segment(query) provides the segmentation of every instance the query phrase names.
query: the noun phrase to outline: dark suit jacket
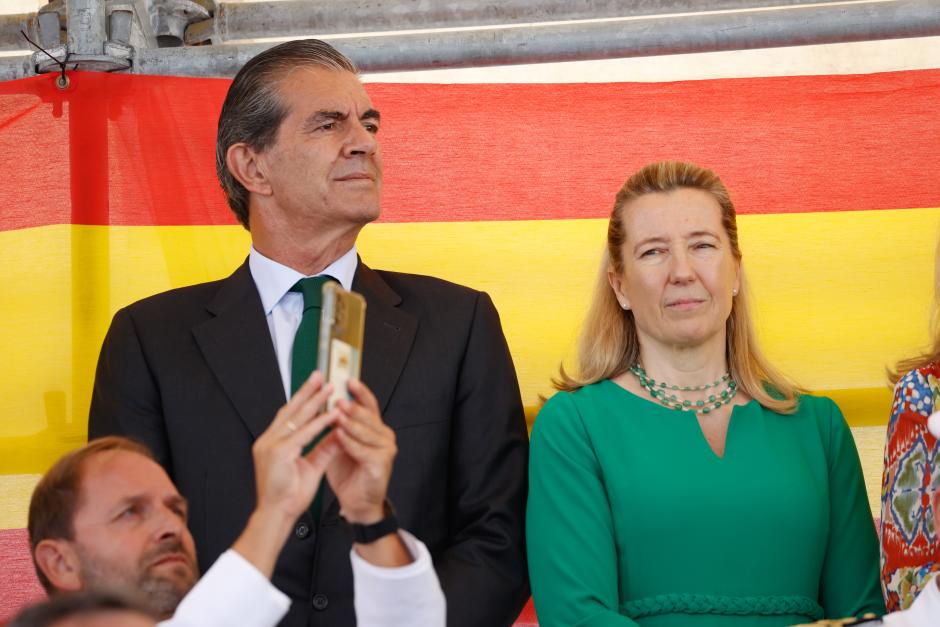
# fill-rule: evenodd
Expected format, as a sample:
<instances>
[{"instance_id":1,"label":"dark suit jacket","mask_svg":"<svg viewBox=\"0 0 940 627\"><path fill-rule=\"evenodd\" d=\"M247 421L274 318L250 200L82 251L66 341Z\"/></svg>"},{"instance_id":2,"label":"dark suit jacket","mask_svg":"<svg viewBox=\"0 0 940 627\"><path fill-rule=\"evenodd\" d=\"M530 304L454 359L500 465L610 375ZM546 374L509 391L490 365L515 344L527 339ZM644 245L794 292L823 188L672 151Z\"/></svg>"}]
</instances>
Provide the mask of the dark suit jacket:
<instances>
[{"instance_id":1,"label":"dark suit jacket","mask_svg":"<svg viewBox=\"0 0 940 627\"><path fill-rule=\"evenodd\" d=\"M512 624L528 595L524 540L524 514L527 486L528 441L517 380L495 308L486 294L430 277L371 270L360 262L352 287L368 300L362 378L379 399L384 421L395 429L399 451L388 491L402 525L427 544L432 554L448 605L448 625L490 627ZM251 447L285 401L273 344L256 287L246 263L224 280L173 290L140 301L116 313L99 358L89 421L89 438L122 433L147 443L190 503L190 528L197 544L200 566L205 569L236 540L254 506L255 494ZM337 500L327 487L317 528L308 513L301 517L278 562L272 582L294 600L284 625L354 626L349 539L339 520Z\"/></svg>"}]
</instances>

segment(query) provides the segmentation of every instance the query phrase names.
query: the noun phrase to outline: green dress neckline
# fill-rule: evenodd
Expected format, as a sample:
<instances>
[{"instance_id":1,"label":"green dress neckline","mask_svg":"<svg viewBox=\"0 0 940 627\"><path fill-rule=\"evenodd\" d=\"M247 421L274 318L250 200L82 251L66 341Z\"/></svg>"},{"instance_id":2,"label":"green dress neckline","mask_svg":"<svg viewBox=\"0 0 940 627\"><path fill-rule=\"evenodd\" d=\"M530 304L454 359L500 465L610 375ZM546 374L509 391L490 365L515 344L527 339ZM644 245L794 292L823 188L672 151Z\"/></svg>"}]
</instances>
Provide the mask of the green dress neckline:
<instances>
[{"instance_id":1,"label":"green dress neckline","mask_svg":"<svg viewBox=\"0 0 940 627\"><path fill-rule=\"evenodd\" d=\"M708 453L717 461L727 462L729 458L729 451L732 440L732 435L744 428L738 425L741 421L741 417L753 413L755 405L758 412L761 407L757 401L752 399L742 404L731 404L731 412L725 437L724 455L718 455L708 442L695 413L668 408L657 402L639 395L624 387L612 379L606 379L600 383L614 388L627 396L630 400L639 405L638 410L646 412L651 408L671 418L684 419L681 424L688 422L697 434L698 438Z\"/></svg>"}]
</instances>

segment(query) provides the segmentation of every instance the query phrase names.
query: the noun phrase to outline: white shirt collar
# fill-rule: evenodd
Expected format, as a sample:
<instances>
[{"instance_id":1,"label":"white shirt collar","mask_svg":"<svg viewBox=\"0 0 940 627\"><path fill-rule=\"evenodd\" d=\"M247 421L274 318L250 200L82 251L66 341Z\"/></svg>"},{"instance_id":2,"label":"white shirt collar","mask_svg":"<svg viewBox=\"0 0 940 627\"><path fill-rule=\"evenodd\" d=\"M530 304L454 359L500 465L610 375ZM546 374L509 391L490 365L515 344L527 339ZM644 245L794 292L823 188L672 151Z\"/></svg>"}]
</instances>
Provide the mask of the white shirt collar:
<instances>
[{"instance_id":1,"label":"white shirt collar","mask_svg":"<svg viewBox=\"0 0 940 627\"><path fill-rule=\"evenodd\" d=\"M271 259L258 252L252 245L250 251L248 260L250 272L258 290L266 316L270 314L273 309L296 282L306 276L295 270ZM322 272L312 276L329 275L338 280L344 289L350 290L358 263L357 250L355 244L350 250L330 264Z\"/></svg>"}]
</instances>

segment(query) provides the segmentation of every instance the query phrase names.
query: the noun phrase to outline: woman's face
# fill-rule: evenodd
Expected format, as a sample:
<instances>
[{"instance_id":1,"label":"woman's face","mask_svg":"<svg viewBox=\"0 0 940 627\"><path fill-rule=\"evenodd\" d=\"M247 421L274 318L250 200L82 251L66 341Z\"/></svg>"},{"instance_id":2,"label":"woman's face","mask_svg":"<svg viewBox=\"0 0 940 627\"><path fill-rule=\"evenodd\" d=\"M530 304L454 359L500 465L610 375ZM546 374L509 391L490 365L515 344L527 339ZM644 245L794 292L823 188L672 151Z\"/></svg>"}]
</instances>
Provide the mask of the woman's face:
<instances>
[{"instance_id":1,"label":"woman's face","mask_svg":"<svg viewBox=\"0 0 940 627\"><path fill-rule=\"evenodd\" d=\"M733 256L727 233L722 225L720 204L709 194L701 190L681 188L671 192L648 194L629 201L621 210L626 239L622 249L623 273L609 272L609 280L621 305L626 305L633 311L641 344L647 349L650 341L670 347L690 347L699 345L718 336L724 341L725 325L731 311L733 295L739 288L740 263Z\"/></svg>"}]
</instances>

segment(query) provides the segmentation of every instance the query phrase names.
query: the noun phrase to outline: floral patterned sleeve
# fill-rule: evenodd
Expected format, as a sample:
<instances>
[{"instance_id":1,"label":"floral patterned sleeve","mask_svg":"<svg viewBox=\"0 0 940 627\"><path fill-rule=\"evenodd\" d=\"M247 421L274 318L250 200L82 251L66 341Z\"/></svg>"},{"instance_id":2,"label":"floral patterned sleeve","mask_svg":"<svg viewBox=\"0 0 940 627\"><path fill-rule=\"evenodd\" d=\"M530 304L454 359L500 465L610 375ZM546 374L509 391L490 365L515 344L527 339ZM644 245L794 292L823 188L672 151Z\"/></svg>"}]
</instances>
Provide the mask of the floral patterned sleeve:
<instances>
[{"instance_id":1,"label":"floral patterned sleeve","mask_svg":"<svg viewBox=\"0 0 940 627\"><path fill-rule=\"evenodd\" d=\"M881 576L888 612L907 609L923 586L935 572L940 572L940 545L937 538L938 530L934 528L930 497L933 490L940 489L940 444L926 429L927 418L934 410L934 399L940 397L940 363L933 363L925 367L911 371L899 380L895 388L894 400L887 430L881 500Z\"/></svg>"}]
</instances>

